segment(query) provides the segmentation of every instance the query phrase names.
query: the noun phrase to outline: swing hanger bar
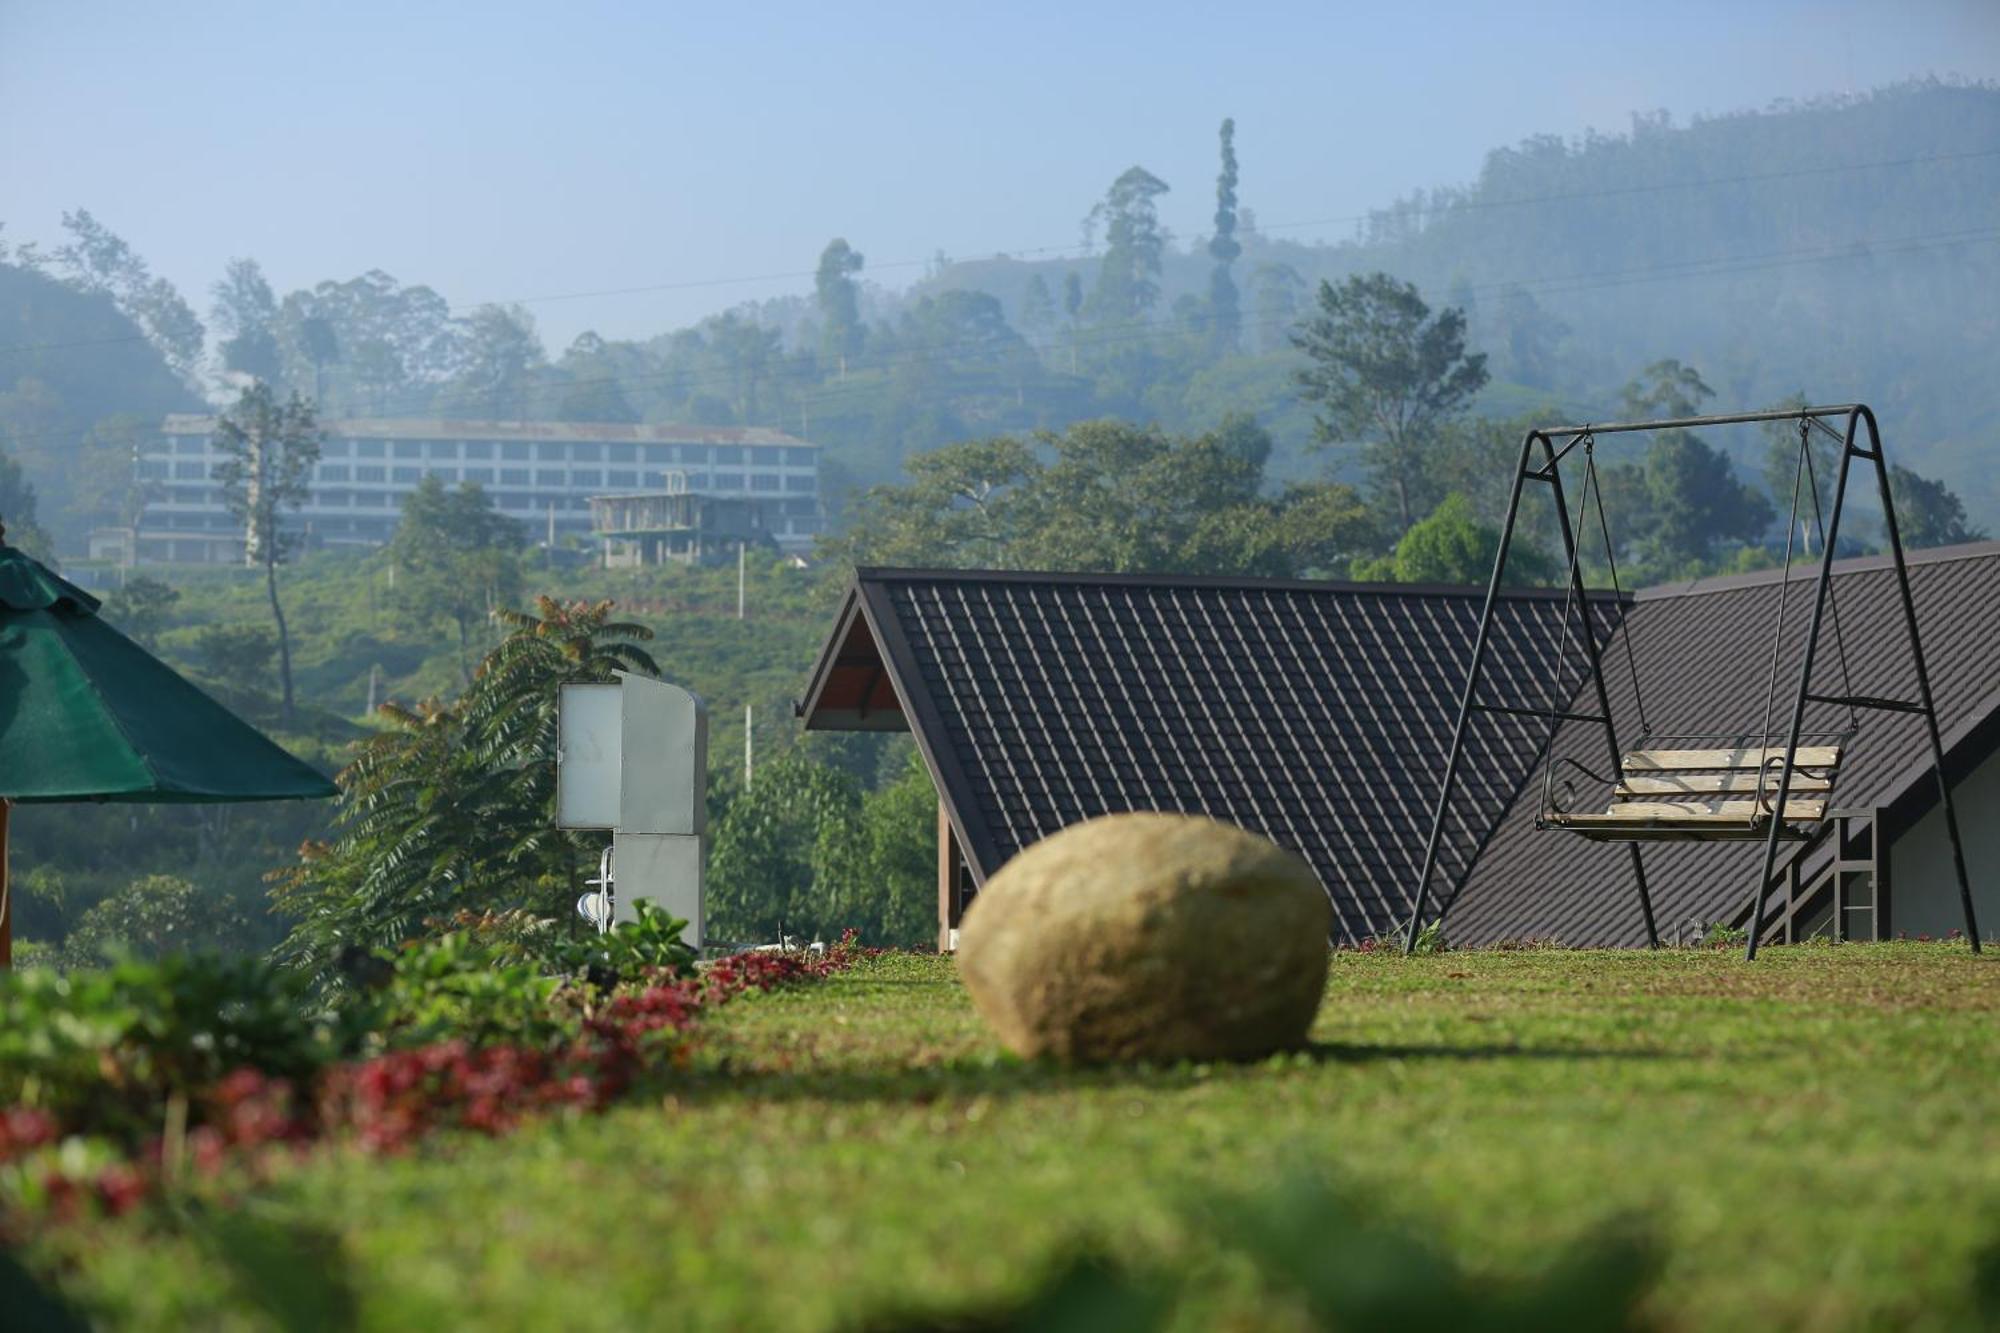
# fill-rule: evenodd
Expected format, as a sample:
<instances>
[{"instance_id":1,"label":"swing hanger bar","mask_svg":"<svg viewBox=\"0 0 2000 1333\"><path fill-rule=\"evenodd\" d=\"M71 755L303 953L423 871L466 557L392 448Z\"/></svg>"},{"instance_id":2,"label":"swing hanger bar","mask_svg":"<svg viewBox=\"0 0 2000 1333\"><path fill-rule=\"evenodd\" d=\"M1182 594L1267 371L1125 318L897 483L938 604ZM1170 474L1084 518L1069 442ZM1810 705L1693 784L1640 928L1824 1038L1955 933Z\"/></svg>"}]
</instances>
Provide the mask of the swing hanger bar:
<instances>
[{"instance_id":1,"label":"swing hanger bar","mask_svg":"<svg viewBox=\"0 0 2000 1333\"><path fill-rule=\"evenodd\" d=\"M1614 423L1599 423L1538 429L1535 433L1552 440L1594 435L1696 428L1737 424L1849 416L1862 405L1850 404L1733 414L1711 415L1649 421Z\"/></svg>"}]
</instances>

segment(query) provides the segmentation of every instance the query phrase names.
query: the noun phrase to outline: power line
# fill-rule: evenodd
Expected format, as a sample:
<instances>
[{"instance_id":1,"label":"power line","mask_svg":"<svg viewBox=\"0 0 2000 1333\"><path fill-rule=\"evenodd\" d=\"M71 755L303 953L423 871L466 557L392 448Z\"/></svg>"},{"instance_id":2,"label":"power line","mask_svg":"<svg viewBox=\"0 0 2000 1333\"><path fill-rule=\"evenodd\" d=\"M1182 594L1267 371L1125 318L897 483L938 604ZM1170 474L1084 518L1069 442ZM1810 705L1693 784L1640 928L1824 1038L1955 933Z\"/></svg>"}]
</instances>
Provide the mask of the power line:
<instances>
[{"instance_id":1,"label":"power line","mask_svg":"<svg viewBox=\"0 0 2000 1333\"><path fill-rule=\"evenodd\" d=\"M1710 178L1653 183L1487 201L1459 199L1424 207L1424 211L1446 214L1630 196L1840 174L1899 167L2000 157L2000 149L1989 149ZM678 280L659 283L495 299L471 303L472 309L498 305L527 305L757 284L814 277L817 269L788 269L750 275ZM0 346L0 354L68 349L147 341L143 333L96 339ZM1389 209L1268 224L1259 222L1259 233L1363 221L1392 213ZM1082 244L1064 244L994 250L990 253L1011 259L1089 252ZM902 259L871 264L868 273L928 266L932 259Z\"/></svg>"},{"instance_id":2,"label":"power line","mask_svg":"<svg viewBox=\"0 0 2000 1333\"><path fill-rule=\"evenodd\" d=\"M1859 238L1835 244L1580 273L1487 281L1467 288L1475 297L1519 289L1546 295L1568 295L1653 281L1724 276L1795 266L2000 241L2000 226L1885 239ZM496 398L524 400L554 391L611 386L630 388L671 382L690 389L736 385L744 378L739 372L659 370L629 375L611 375L547 383L497 395L493 390L445 387L414 391L399 402L399 408L336 418L342 421L382 421L417 415L441 416L453 406L478 406ZM1177 330L1173 323L1134 323L1044 340L1020 339L1019 348L1036 356L1075 348L1084 351L1152 341ZM845 385L814 384L804 390L814 396L804 404L812 410L870 398L882 389L880 382L864 380ZM875 361L870 369L893 370L975 347L985 340L964 339L907 350ZM1295 326L1306 314L1243 323L1243 331L1275 331ZM16 444L75 438L77 430L13 437ZM783 362L768 379L774 388L784 386Z\"/></svg>"}]
</instances>

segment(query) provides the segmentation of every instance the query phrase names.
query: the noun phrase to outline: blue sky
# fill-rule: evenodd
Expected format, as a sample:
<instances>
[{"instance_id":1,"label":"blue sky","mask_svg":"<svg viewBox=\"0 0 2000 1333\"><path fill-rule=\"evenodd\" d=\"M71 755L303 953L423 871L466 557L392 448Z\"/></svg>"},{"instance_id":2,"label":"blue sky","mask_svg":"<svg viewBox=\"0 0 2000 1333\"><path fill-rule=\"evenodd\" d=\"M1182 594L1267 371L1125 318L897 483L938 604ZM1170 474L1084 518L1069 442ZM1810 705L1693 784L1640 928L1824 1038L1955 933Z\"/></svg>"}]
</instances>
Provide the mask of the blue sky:
<instances>
[{"instance_id":1,"label":"blue sky","mask_svg":"<svg viewBox=\"0 0 2000 1333\"><path fill-rule=\"evenodd\" d=\"M376 267L436 287L457 306L655 284L698 284L660 291L529 303L553 351L586 327L614 337L658 332L741 300L807 287L797 274L835 234L864 251L878 280L900 286L937 250L958 257L1076 244L1079 220L1117 172L1137 161L1172 184L1162 211L1182 237L1204 231L1211 208L1217 122L1236 117L1244 200L1267 226L1348 217L1414 188L1468 180L1488 149L1533 134L1623 130L1632 111L1665 107L1679 119L1937 73L2000 80L2000 0L1685 3L1084 5L546 4L108 4L87 0L0 0L0 216L10 240L56 241L61 210L87 206L207 310L209 286L230 256L256 256L281 290ZM1351 225L1334 220L1286 234L1338 237Z\"/></svg>"}]
</instances>

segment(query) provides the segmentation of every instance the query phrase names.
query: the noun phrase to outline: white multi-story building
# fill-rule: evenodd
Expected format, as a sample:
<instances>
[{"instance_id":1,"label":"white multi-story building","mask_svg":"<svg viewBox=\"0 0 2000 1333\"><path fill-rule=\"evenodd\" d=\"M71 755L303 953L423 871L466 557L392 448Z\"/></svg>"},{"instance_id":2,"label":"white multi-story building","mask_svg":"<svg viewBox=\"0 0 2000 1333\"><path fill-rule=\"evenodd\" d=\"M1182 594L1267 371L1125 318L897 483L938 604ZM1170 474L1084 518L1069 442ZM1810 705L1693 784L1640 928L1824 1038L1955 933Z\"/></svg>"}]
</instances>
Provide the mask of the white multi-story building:
<instances>
[{"instance_id":1,"label":"white multi-story building","mask_svg":"<svg viewBox=\"0 0 2000 1333\"><path fill-rule=\"evenodd\" d=\"M316 546L377 546L393 534L403 498L426 476L483 486L499 511L526 523L537 538L591 532L589 497L661 489L669 473L682 473L692 494L754 502L760 527L788 552L807 549L819 527L819 448L783 432L761 428L556 422L353 419L326 422L322 458L314 470L310 500L291 518ZM136 465L152 496L139 531L96 534L92 555L146 562L216 562L242 559L242 533L227 511L212 472L223 457L212 446L215 419L204 415L167 416L157 439L142 449Z\"/></svg>"}]
</instances>

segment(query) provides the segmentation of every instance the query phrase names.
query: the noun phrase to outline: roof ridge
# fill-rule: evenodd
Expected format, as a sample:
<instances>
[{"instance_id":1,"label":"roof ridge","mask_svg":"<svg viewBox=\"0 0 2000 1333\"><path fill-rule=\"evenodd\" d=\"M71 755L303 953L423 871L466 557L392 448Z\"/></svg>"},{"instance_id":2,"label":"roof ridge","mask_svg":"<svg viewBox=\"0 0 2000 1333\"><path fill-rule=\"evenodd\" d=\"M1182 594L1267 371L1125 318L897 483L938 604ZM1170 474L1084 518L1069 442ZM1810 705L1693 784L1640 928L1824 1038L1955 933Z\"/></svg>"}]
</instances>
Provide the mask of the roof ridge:
<instances>
[{"instance_id":1,"label":"roof ridge","mask_svg":"<svg viewBox=\"0 0 2000 1333\"><path fill-rule=\"evenodd\" d=\"M958 582L1109 585L1131 587L1231 588L1249 591L1275 590L1364 594L1383 597L1441 597L1476 600L1483 599L1487 589L1481 585L1380 582L1151 572L960 569L934 567L858 566L855 571L856 583L915 582ZM1562 588L1513 588L1503 589L1501 600L1556 599L1566 595ZM1591 600L1610 600L1615 596L1609 590L1591 589Z\"/></svg>"},{"instance_id":2,"label":"roof ridge","mask_svg":"<svg viewBox=\"0 0 2000 1333\"><path fill-rule=\"evenodd\" d=\"M1778 582L1785 577L1783 567L1776 567L1736 574L1714 575L1673 583L1649 585L1635 591L1634 598L1640 601L1651 601L1734 591ZM2000 540L1985 540L1904 551L1905 566L1929 565L2000 557ZM1832 573L1838 577L1893 568L1893 556L1886 551L1834 560ZM1809 565L1804 575L1794 575L1794 581L1815 577Z\"/></svg>"}]
</instances>

